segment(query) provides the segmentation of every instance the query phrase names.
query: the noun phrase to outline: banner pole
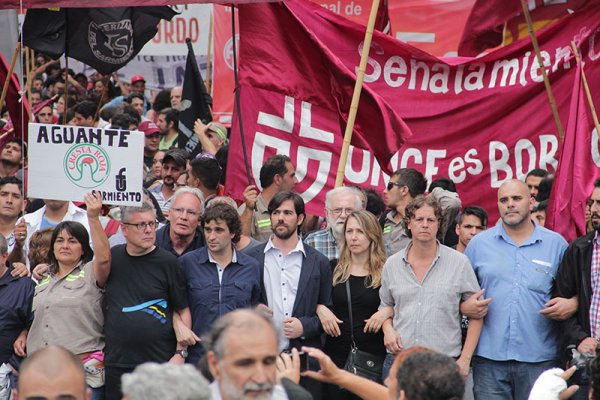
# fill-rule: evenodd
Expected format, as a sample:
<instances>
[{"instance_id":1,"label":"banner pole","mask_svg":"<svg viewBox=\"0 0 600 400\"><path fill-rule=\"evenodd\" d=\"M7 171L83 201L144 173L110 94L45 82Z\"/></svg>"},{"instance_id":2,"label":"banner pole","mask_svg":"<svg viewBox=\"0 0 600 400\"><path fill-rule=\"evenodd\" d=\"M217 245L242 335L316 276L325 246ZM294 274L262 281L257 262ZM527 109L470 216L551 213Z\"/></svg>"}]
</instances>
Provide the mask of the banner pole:
<instances>
[{"instance_id":1,"label":"banner pole","mask_svg":"<svg viewBox=\"0 0 600 400\"><path fill-rule=\"evenodd\" d=\"M587 80L584 69L584 64L581 59L580 55L575 42L571 40L571 44L577 63L577 64L581 65L581 70L583 85L586 93L586 97L588 102L593 119L596 131L600 133L600 124L593 101L593 98Z\"/></svg>"},{"instance_id":2,"label":"banner pole","mask_svg":"<svg viewBox=\"0 0 600 400\"><path fill-rule=\"evenodd\" d=\"M344 134L344 138L335 182L335 187L342 186L345 174L345 168L348 156L349 148L351 142L355 120L356 116L364 78L375 23L379 6L380 0L373 0L366 30L359 68L357 75L349 112L348 119Z\"/></svg>"},{"instance_id":3,"label":"banner pole","mask_svg":"<svg viewBox=\"0 0 600 400\"><path fill-rule=\"evenodd\" d=\"M0 98L0 110L3 108L11 78L13 73L17 58L19 56L21 48L21 43L19 40L16 45L15 52L14 50L13 56L4 84Z\"/></svg>"},{"instance_id":4,"label":"banner pole","mask_svg":"<svg viewBox=\"0 0 600 400\"><path fill-rule=\"evenodd\" d=\"M206 81L207 91L210 95L212 93L212 89L211 56L212 51L213 29L213 14L211 11L209 22L209 34L208 38L207 59L207 64ZM214 4L213 9L214 11Z\"/></svg>"},{"instance_id":5,"label":"banner pole","mask_svg":"<svg viewBox=\"0 0 600 400\"><path fill-rule=\"evenodd\" d=\"M521 0L522 9L526 20L530 37L542 75L548 98L558 132L560 141L564 141L564 130L560 118L549 80L545 70L538 42L534 32L533 25L527 4L525 0Z\"/></svg>"}]
</instances>

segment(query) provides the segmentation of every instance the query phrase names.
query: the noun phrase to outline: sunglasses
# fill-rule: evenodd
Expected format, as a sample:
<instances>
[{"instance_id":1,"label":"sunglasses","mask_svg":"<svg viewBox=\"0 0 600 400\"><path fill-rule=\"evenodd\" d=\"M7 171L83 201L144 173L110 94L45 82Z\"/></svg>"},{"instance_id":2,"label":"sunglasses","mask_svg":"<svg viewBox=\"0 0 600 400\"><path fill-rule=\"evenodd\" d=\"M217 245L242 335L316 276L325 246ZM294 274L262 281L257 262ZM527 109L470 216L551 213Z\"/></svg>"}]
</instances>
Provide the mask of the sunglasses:
<instances>
[{"instance_id":1,"label":"sunglasses","mask_svg":"<svg viewBox=\"0 0 600 400\"><path fill-rule=\"evenodd\" d=\"M392 190L394 186L400 187L405 186L407 186L403 184L398 182L393 182L389 181L387 185L387 189L388 191Z\"/></svg>"}]
</instances>

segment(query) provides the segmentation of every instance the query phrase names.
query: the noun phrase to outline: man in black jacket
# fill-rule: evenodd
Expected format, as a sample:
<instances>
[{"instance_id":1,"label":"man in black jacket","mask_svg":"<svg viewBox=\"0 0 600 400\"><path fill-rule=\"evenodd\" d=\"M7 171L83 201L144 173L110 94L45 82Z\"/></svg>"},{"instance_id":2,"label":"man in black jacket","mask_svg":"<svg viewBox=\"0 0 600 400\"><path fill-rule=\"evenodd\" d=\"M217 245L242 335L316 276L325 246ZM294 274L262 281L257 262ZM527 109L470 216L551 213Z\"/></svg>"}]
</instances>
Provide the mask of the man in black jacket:
<instances>
[{"instance_id":1,"label":"man in black jacket","mask_svg":"<svg viewBox=\"0 0 600 400\"><path fill-rule=\"evenodd\" d=\"M592 203L591 208L591 219L594 231L577 239L569 246L565 252L556 277L554 292L554 296L570 298L577 295L579 306L576 313L565 321L562 329L565 346L575 346L580 353L594 355L600 333L600 238L597 234L600 230L600 178L595 183L590 199ZM581 380L579 393L587 393L587 382Z\"/></svg>"}]
</instances>

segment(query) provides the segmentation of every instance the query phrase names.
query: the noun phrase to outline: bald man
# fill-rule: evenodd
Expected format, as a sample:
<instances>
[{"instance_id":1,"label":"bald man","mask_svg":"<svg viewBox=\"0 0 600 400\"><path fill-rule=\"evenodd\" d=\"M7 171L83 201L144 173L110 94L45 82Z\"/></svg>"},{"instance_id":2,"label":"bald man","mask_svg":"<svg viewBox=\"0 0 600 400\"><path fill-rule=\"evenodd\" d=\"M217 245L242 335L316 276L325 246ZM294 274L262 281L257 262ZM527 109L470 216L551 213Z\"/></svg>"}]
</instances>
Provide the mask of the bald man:
<instances>
[{"instance_id":1,"label":"bald man","mask_svg":"<svg viewBox=\"0 0 600 400\"><path fill-rule=\"evenodd\" d=\"M14 394L17 400L26 399L46 399L50 400L59 399L77 400L90 399L91 392L87 387L85 381L85 374L80 359L62 347L52 345L38 351L26 359L21 366L18 387Z\"/></svg>"},{"instance_id":2,"label":"bald man","mask_svg":"<svg viewBox=\"0 0 600 400\"><path fill-rule=\"evenodd\" d=\"M533 223L530 213L531 206L534 201L526 184L518 180L509 180L502 184L498 191L498 206L501 222L492 228L473 237L465 250L465 255L470 259L482 289L485 289L485 297L492 298L472 363L474 379L474 391L476 399L527 399L534 382L543 371L555 366L559 351L558 329L553 321L540 313L550 299L554 280L567 243L560 235Z\"/></svg>"}]
</instances>

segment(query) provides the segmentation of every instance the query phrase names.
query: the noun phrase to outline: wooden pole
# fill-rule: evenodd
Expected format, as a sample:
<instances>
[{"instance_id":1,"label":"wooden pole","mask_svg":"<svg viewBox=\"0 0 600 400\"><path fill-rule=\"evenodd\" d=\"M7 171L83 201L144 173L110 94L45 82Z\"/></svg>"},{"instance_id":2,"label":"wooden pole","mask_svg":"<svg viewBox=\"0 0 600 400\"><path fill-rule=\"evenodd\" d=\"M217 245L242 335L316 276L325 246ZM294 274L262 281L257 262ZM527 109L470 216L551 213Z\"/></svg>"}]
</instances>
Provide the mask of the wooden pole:
<instances>
[{"instance_id":1,"label":"wooden pole","mask_svg":"<svg viewBox=\"0 0 600 400\"><path fill-rule=\"evenodd\" d=\"M213 13L211 13L209 21L209 35L208 40L207 59L206 82L207 91L209 95L212 93L212 86L211 63L212 44L213 36Z\"/></svg>"},{"instance_id":2,"label":"wooden pole","mask_svg":"<svg viewBox=\"0 0 600 400\"><path fill-rule=\"evenodd\" d=\"M558 111L549 80L544 67L543 61L535 33L533 28L533 24L531 18L528 7L525 0L521 0L522 9L527 23L529 33L536 56L542 75L548 98L560 140L564 141L564 130L559 116Z\"/></svg>"},{"instance_id":3,"label":"wooden pole","mask_svg":"<svg viewBox=\"0 0 600 400\"><path fill-rule=\"evenodd\" d=\"M587 99L595 126L597 132L600 133L600 125L597 114L595 108L592 95L588 84L584 69L584 64L581 59L575 42L572 40L571 44L577 63L581 65L581 72L583 84Z\"/></svg>"},{"instance_id":4,"label":"wooden pole","mask_svg":"<svg viewBox=\"0 0 600 400\"><path fill-rule=\"evenodd\" d=\"M345 168L348 156L349 148L352 138L353 130L363 83L366 67L372 39L373 32L379 6L380 0L373 0L367 26L363 48L352 99L350 107L348 119L344 135L344 139L340 156L336 178L335 187L342 186L345 174Z\"/></svg>"},{"instance_id":5,"label":"wooden pole","mask_svg":"<svg viewBox=\"0 0 600 400\"><path fill-rule=\"evenodd\" d=\"M3 108L11 78L13 73L17 58L19 56L21 48L21 43L19 40L16 45L15 52L14 50L13 56L4 84L0 98L0 110Z\"/></svg>"}]
</instances>

